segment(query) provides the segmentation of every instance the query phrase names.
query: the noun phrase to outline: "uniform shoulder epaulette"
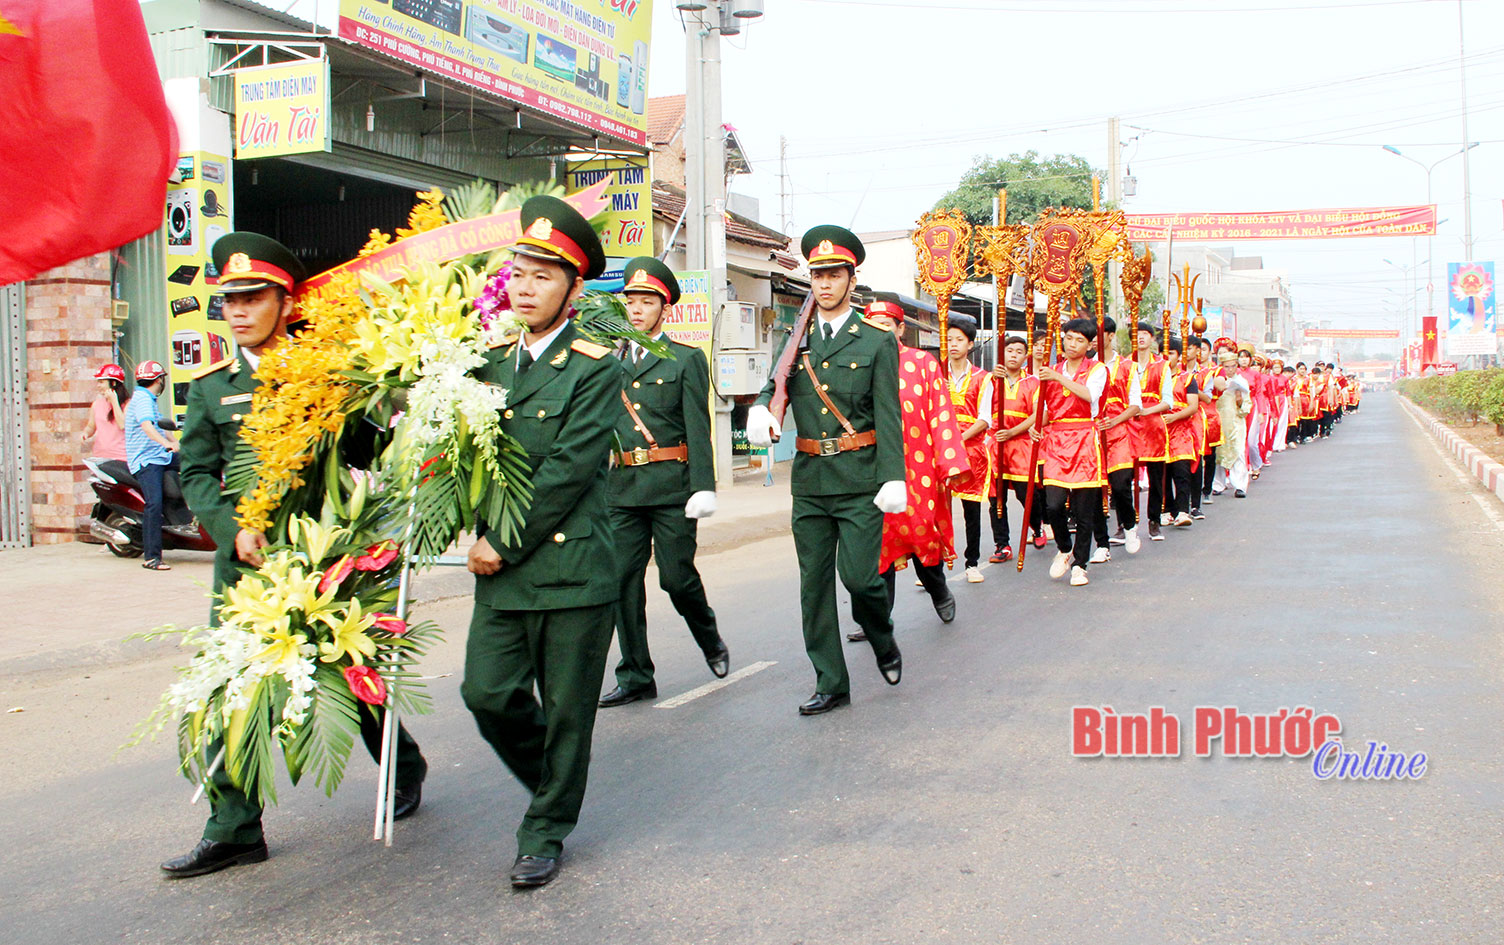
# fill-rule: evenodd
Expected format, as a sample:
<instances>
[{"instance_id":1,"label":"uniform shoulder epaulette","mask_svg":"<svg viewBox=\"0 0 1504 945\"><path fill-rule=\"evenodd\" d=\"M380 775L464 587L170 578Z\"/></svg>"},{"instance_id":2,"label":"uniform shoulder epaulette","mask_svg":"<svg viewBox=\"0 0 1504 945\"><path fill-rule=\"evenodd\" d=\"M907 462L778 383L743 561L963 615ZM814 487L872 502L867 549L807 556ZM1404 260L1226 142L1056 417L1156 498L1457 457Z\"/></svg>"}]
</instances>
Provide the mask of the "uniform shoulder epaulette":
<instances>
[{"instance_id":1,"label":"uniform shoulder epaulette","mask_svg":"<svg viewBox=\"0 0 1504 945\"><path fill-rule=\"evenodd\" d=\"M502 337L488 346L492 350L502 347L511 345L517 342L519 336L515 335L508 335Z\"/></svg>"},{"instance_id":2,"label":"uniform shoulder epaulette","mask_svg":"<svg viewBox=\"0 0 1504 945\"><path fill-rule=\"evenodd\" d=\"M874 328L876 328L885 332L890 332L893 330L886 325L877 322L864 316L861 317L861 321Z\"/></svg>"},{"instance_id":3,"label":"uniform shoulder epaulette","mask_svg":"<svg viewBox=\"0 0 1504 945\"><path fill-rule=\"evenodd\" d=\"M198 380L223 369L237 362L238 358L231 357L211 364L199 370L191 375L191 379Z\"/></svg>"},{"instance_id":4,"label":"uniform shoulder epaulette","mask_svg":"<svg viewBox=\"0 0 1504 945\"><path fill-rule=\"evenodd\" d=\"M600 359L611 353L611 349L607 347L582 339L575 339L571 345L571 349L593 359Z\"/></svg>"}]
</instances>

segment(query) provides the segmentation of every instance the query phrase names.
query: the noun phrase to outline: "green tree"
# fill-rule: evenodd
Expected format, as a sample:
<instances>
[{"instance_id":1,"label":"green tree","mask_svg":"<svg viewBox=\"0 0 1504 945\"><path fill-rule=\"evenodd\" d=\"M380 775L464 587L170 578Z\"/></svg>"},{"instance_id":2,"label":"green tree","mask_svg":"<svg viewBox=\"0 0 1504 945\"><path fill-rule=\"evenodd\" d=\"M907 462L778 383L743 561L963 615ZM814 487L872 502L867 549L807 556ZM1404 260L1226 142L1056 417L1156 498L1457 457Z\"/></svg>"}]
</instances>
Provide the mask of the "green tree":
<instances>
[{"instance_id":1,"label":"green tree","mask_svg":"<svg viewBox=\"0 0 1504 945\"><path fill-rule=\"evenodd\" d=\"M1034 150L1003 158L977 157L958 185L935 202L935 209L959 208L973 225L991 225L995 199L999 188L1007 187L1008 192L1005 224L1033 223L1044 209L1054 207L1092 208L1092 177L1096 172L1085 158L1075 155L1056 155L1042 157Z\"/></svg>"}]
</instances>

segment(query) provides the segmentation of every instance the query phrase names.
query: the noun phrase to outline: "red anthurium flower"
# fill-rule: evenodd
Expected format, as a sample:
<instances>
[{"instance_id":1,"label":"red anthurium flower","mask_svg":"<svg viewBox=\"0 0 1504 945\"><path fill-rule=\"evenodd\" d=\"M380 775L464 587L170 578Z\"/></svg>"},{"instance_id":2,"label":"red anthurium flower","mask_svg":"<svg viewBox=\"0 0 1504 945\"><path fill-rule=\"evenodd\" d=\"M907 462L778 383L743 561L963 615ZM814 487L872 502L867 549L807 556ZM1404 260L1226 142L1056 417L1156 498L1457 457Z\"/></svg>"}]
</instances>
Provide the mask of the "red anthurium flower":
<instances>
[{"instance_id":1,"label":"red anthurium flower","mask_svg":"<svg viewBox=\"0 0 1504 945\"><path fill-rule=\"evenodd\" d=\"M326 570L318 586L319 594L325 594L330 588L337 587L350 574L356 564L349 555L344 555Z\"/></svg>"},{"instance_id":2,"label":"red anthurium flower","mask_svg":"<svg viewBox=\"0 0 1504 945\"><path fill-rule=\"evenodd\" d=\"M398 544L391 540L385 540L369 547L364 554L355 560L354 569L369 572L382 570L396 559L398 555Z\"/></svg>"},{"instance_id":3,"label":"red anthurium flower","mask_svg":"<svg viewBox=\"0 0 1504 945\"><path fill-rule=\"evenodd\" d=\"M394 636L400 636L406 633L408 628L406 622L390 614L381 613L376 615L373 627L386 632Z\"/></svg>"},{"instance_id":4,"label":"red anthurium flower","mask_svg":"<svg viewBox=\"0 0 1504 945\"><path fill-rule=\"evenodd\" d=\"M364 665L346 667L343 671L344 677L353 695L358 699L369 704L376 705L383 704L386 698L386 685L379 673L372 667Z\"/></svg>"}]
</instances>

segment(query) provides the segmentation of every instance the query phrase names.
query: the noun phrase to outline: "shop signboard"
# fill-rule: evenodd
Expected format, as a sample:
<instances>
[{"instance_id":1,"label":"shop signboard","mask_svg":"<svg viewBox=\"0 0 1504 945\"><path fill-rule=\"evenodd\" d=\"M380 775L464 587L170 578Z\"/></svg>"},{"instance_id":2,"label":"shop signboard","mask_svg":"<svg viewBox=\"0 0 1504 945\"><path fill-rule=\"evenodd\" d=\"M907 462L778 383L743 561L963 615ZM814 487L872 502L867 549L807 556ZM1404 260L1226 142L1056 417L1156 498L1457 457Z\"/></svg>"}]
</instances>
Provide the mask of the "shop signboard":
<instances>
[{"instance_id":1,"label":"shop signboard","mask_svg":"<svg viewBox=\"0 0 1504 945\"><path fill-rule=\"evenodd\" d=\"M585 190L603 181L608 181L603 197L610 202L602 232L602 243L607 259L607 268L601 279L605 281L622 280L625 261L637 256L653 255L652 236L651 183L647 157L610 157L570 163L566 172L566 189L572 192Z\"/></svg>"},{"instance_id":2,"label":"shop signboard","mask_svg":"<svg viewBox=\"0 0 1504 945\"><path fill-rule=\"evenodd\" d=\"M653 0L599 0L589 3L566 0L340 0L339 38L592 130L638 146L646 144L646 97Z\"/></svg>"},{"instance_id":3,"label":"shop signboard","mask_svg":"<svg viewBox=\"0 0 1504 945\"><path fill-rule=\"evenodd\" d=\"M222 297L216 295L218 275L209 256L213 243L232 228L229 160L225 155L202 151L182 153L177 164L179 182L167 189L164 227L166 248L164 272L169 322L169 375L172 397L163 402L164 412L182 414L188 383L199 369L229 356L235 350L222 310Z\"/></svg>"},{"instance_id":4,"label":"shop signboard","mask_svg":"<svg viewBox=\"0 0 1504 945\"><path fill-rule=\"evenodd\" d=\"M331 150L329 114L329 61L323 58L288 62L235 70L234 79L235 126L235 158L246 159Z\"/></svg>"}]
</instances>

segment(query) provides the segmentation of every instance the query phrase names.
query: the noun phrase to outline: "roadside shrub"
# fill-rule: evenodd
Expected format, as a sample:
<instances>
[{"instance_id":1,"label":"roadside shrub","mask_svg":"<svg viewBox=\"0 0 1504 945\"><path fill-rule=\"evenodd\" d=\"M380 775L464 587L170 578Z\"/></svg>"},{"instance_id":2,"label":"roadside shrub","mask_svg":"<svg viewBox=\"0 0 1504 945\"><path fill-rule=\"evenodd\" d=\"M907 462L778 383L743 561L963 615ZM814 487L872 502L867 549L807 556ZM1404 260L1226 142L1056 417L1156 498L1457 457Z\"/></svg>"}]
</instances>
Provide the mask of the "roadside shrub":
<instances>
[{"instance_id":1,"label":"roadside shrub","mask_svg":"<svg viewBox=\"0 0 1504 945\"><path fill-rule=\"evenodd\" d=\"M1452 375L1400 380L1396 386L1401 393L1422 408L1438 415L1448 422L1475 424L1481 420L1495 424L1504 436L1504 367L1479 370L1460 371Z\"/></svg>"}]
</instances>

